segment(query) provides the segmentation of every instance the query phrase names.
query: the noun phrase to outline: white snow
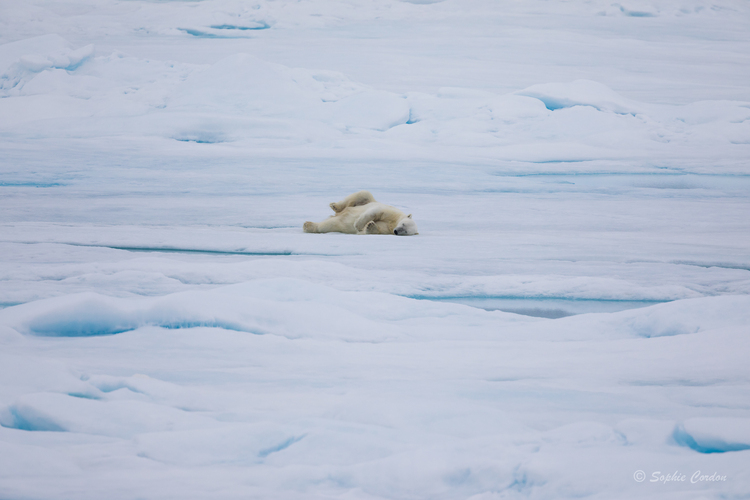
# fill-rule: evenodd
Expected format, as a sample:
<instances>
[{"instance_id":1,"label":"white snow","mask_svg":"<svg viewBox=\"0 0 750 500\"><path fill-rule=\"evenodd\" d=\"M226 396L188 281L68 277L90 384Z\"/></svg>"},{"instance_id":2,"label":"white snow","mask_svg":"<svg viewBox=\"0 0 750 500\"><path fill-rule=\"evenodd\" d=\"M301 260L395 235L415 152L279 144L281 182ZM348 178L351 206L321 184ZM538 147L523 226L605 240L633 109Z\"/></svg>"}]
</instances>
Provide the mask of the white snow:
<instances>
[{"instance_id":1,"label":"white snow","mask_svg":"<svg viewBox=\"0 0 750 500\"><path fill-rule=\"evenodd\" d=\"M497 2L489 0L203 0L199 1L32 0L0 3L0 496L15 499L282 499L745 498L750 485L750 369L750 166L750 5L726 0ZM301 224L331 216L328 204L362 188L415 217L421 234L409 238L304 234Z\"/></svg>"}]
</instances>

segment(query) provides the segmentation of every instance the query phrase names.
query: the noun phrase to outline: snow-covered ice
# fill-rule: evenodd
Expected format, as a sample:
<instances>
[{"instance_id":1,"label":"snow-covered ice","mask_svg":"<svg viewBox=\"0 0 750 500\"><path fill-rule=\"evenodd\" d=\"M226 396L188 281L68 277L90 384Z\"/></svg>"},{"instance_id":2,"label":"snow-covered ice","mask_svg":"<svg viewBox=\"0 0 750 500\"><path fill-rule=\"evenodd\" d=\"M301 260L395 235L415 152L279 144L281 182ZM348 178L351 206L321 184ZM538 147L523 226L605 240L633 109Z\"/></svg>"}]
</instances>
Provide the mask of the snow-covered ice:
<instances>
[{"instance_id":1,"label":"snow-covered ice","mask_svg":"<svg viewBox=\"0 0 750 500\"><path fill-rule=\"evenodd\" d=\"M0 5L0 499L269 499L744 498L750 490L750 68L750 5L732 0L517 1L471 0L205 0L199 1L31 0ZM361 188L416 218L421 233L413 238L303 234L302 223L331 215L327 204Z\"/></svg>"}]
</instances>

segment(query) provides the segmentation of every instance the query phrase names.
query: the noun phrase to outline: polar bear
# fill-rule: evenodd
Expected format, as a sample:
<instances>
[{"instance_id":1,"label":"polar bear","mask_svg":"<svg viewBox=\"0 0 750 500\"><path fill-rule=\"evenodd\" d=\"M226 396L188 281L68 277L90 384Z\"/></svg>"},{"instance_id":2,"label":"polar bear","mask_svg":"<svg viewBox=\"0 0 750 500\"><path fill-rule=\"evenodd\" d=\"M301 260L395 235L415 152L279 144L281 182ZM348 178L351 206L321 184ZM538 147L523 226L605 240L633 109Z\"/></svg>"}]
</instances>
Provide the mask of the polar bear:
<instances>
[{"instance_id":1,"label":"polar bear","mask_svg":"<svg viewBox=\"0 0 750 500\"><path fill-rule=\"evenodd\" d=\"M394 207L377 202L369 191L361 191L350 195L339 202L334 202L329 205L336 214L319 223L305 222L302 229L308 233L319 233L338 232L350 234L380 234L413 235L418 234L416 224L413 220L411 214L407 215Z\"/></svg>"}]
</instances>

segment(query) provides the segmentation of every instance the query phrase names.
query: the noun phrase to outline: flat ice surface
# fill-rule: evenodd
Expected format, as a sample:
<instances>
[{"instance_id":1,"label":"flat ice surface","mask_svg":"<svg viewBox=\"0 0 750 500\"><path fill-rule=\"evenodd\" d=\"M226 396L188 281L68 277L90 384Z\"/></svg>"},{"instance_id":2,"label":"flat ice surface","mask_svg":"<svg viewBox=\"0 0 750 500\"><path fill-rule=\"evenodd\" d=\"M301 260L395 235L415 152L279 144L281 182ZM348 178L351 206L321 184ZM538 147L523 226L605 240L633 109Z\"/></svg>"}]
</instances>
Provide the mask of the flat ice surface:
<instances>
[{"instance_id":1,"label":"flat ice surface","mask_svg":"<svg viewBox=\"0 0 750 500\"><path fill-rule=\"evenodd\" d=\"M725 0L525 1L455 0L199 1L32 0L0 3L0 499L380 499L747 498L750 478L750 4ZM414 216L420 235L409 237L304 234L301 224L331 216L328 204L360 189Z\"/></svg>"}]
</instances>

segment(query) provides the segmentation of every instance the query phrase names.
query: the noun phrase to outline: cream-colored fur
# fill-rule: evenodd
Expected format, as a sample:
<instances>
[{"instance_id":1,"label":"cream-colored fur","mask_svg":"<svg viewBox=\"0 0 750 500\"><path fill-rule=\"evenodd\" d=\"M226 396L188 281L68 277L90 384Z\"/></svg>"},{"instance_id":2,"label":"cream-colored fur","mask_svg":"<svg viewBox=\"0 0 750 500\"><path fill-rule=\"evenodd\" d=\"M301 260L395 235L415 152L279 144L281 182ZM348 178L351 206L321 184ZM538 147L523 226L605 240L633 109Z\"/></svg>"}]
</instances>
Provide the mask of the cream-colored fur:
<instances>
[{"instance_id":1,"label":"cream-colored fur","mask_svg":"<svg viewBox=\"0 0 750 500\"><path fill-rule=\"evenodd\" d=\"M369 191L361 191L348 196L339 202L330 203L330 207L337 213L320 223L305 222L303 228L306 233L319 233L338 232L350 234L393 234L398 229L397 234L416 234L416 226L411 219L411 215L406 215L394 207L377 202Z\"/></svg>"},{"instance_id":2,"label":"cream-colored fur","mask_svg":"<svg viewBox=\"0 0 750 500\"><path fill-rule=\"evenodd\" d=\"M368 191L359 191L348 196L339 202L334 202L329 205L333 210L334 212L339 213L348 207L359 206L374 202L376 202L372 194Z\"/></svg>"}]
</instances>

